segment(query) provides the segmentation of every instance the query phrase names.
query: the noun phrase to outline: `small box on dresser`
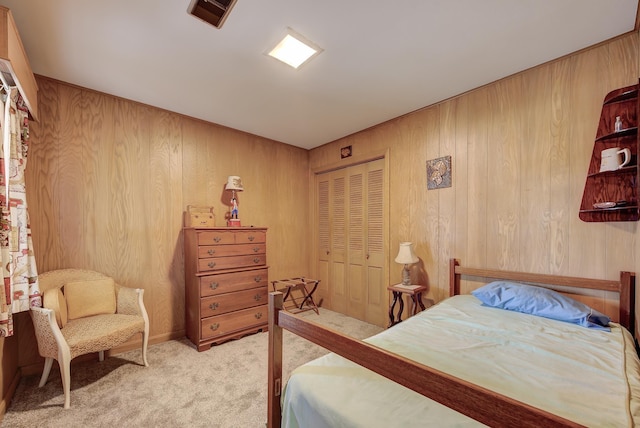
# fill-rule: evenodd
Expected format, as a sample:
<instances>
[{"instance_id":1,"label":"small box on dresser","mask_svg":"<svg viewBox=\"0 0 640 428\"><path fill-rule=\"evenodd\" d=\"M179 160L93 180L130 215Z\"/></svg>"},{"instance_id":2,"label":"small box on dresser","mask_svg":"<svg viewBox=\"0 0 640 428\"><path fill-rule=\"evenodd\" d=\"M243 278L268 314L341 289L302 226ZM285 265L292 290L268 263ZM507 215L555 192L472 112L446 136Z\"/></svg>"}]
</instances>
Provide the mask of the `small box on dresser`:
<instances>
[{"instance_id":1,"label":"small box on dresser","mask_svg":"<svg viewBox=\"0 0 640 428\"><path fill-rule=\"evenodd\" d=\"M199 351L209 349L211 345L260 331L266 331L268 323L267 315L268 269L266 262L266 228L246 227L233 228L223 227L219 228L184 228L186 335L194 343Z\"/></svg>"}]
</instances>

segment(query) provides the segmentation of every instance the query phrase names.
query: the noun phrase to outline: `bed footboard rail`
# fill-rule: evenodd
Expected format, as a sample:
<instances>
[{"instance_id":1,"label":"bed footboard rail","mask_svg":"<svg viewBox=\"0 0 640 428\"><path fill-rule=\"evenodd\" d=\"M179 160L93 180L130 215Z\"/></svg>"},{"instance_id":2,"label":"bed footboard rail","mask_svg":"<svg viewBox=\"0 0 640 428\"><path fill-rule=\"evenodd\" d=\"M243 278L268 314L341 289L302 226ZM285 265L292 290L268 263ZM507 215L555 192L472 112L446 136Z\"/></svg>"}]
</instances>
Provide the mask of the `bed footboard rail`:
<instances>
[{"instance_id":1,"label":"bed footboard rail","mask_svg":"<svg viewBox=\"0 0 640 428\"><path fill-rule=\"evenodd\" d=\"M283 310L283 295L277 291L269 294L269 341L268 372L268 427L273 428L281 426L282 359L283 329L287 330L427 397L489 426L500 427L580 427L581 425L460 379L359 340L352 338Z\"/></svg>"}]
</instances>

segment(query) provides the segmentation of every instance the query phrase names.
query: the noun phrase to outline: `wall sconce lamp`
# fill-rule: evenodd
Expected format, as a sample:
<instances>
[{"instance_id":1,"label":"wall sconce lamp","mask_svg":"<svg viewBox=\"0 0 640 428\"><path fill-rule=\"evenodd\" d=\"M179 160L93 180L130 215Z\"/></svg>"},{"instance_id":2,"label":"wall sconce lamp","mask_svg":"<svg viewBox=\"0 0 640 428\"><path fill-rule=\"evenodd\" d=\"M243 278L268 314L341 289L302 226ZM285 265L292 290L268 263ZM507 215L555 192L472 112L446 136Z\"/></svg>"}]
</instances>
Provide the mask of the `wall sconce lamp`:
<instances>
[{"instance_id":1,"label":"wall sconce lamp","mask_svg":"<svg viewBox=\"0 0 640 428\"><path fill-rule=\"evenodd\" d=\"M227 227L240 227L241 223L239 218L238 205L236 195L236 191L240 192L244 190L240 176L228 176L228 180L225 186L225 190L230 190L232 193L230 210L229 217L227 223Z\"/></svg>"},{"instance_id":2,"label":"wall sconce lamp","mask_svg":"<svg viewBox=\"0 0 640 428\"><path fill-rule=\"evenodd\" d=\"M401 242L399 246L399 251L397 256L394 262L405 265L402 272L402 285L411 285L409 265L416 263L420 260L418 258L415 254L413 248L413 244L410 242Z\"/></svg>"}]
</instances>

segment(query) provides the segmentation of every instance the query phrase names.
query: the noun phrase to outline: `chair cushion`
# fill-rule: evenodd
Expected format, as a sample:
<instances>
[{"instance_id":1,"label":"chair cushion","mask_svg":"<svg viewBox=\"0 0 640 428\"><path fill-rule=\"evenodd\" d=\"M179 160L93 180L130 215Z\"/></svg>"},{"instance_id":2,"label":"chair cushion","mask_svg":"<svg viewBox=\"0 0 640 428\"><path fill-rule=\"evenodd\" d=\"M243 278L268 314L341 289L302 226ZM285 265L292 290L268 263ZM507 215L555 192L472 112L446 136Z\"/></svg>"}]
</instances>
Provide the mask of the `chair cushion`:
<instances>
[{"instance_id":1,"label":"chair cushion","mask_svg":"<svg viewBox=\"0 0 640 428\"><path fill-rule=\"evenodd\" d=\"M114 314L116 311L116 303L115 284L112 278L80 281L66 283L64 287L64 295L66 298L69 319L76 319L89 316L101 314Z\"/></svg>"},{"instance_id":2,"label":"chair cushion","mask_svg":"<svg viewBox=\"0 0 640 428\"><path fill-rule=\"evenodd\" d=\"M60 328L62 328L67 324L68 318L68 314L66 300L63 293L61 289L57 288L53 288L55 289L50 289L44 292L43 299L43 306L54 311L57 323Z\"/></svg>"},{"instance_id":3,"label":"chair cushion","mask_svg":"<svg viewBox=\"0 0 640 428\"><path fill-rule=\"evenodd\" d=\"M145 328L145 323L143 317L132 315L110 314L102 314L89 317L81 318L69 321L62 333L70 348L71 358L91 352L96 352L111 349L124 343L136 333L143 333Z\"/></svg>"}]
</instances>

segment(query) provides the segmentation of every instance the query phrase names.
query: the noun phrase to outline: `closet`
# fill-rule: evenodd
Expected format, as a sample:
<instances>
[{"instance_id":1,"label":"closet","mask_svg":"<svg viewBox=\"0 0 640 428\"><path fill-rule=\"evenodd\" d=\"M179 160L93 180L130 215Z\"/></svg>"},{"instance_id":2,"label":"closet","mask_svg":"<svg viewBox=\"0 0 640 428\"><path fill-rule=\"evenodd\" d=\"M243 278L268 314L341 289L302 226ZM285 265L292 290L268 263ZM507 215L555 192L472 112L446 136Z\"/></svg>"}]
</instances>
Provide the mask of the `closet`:
<instances>
[{"instance_id":1,"label":"closet","mask_svg":"<svg viewBox=\"0 0 640 428\"><path fill-rule=\"evenodd\" d=\"M387 184L384 158L316 175L316 208L317 248L316 271L322 285L324 306L334 311L381 326L385 326L388 310L388 298L386 288L388 279L385 249L388 238L387 219L388 215Z\"/></svg>"}]
</instances>

